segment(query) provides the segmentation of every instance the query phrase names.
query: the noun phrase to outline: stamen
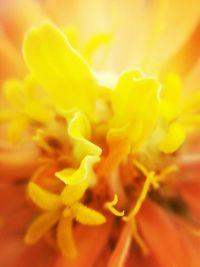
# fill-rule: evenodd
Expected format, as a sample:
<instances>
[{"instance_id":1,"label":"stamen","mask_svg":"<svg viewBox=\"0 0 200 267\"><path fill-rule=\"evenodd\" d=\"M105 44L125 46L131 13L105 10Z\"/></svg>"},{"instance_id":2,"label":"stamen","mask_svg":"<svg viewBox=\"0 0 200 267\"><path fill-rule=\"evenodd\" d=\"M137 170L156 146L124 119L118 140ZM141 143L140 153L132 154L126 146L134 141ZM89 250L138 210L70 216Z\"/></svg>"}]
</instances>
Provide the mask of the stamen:
<instances>
[{"instance_id":1,"label":"stamen","mask_svg":"<svg viewBox=\"0 0 200 267\"><path fill-rule=\"evenodd\" d=\"M137 225L135 219L133 219L130 223L131 230L132 232L133 238L141 249L143 253L143 255L146 255L144 256L148 255L149 251L149 250L146 245L142 238L141 237L138 232Z\"/></svg>"},{"instance_id":2,"label":"stamen","mask_svg":"<svg viewBox=\"0 0 200 267\"><path fill-rule=\"evenodd\" d=\"M133 162L134 165L141 171L143 175L147 177L149 173L149 171L143 166L145 165L143 165L138 161L134 159Z\"/></svg>"},{"instance_id":3,"label":"stamen","mask_svg":"<svg viewBox=\"0 0 200 267\"><path fill-rule=\"evenodd\" d=\"M114 196L114 197L113 201L109 202L106 202L104 206L104 207L110 211L110 212L116 216L120 217L124 216L124 211L119 212L121 211L119 211L115 208L114 207L118 202L118 197L116 193Z\"/></svg>"},{"instance_id":4,"label":"stamen","mask_svg":"<svg viewBox=\"0 0 200 267\"><path fill-rule=\"evenodd\" d=\"M151 184L152 184L152 182L155 176L155 173L153 172L151 172L147 175L146 180L144 183L143 188L138 198L134 207L130 213L122 219L124 219L124 221L129 221L133 218L135 217L135 216L139 211L146 197Z\"/></svg>"},{"instance_id":5,"label":"stamen","mask_svg":"<svg viewBox=\"0 0 200 267\"><path fill-rule=\"evenodd\" d=\"M155 175L155 178L153 179L152 184L154 188L154 189L158 189L160 185L158 184L161 182L163 182L166 178L168 176L173 173L178 171L178 167L175 165L171 165L169 166L162 170L163 171L159 174L161 175Z\"/></svg>"}]
</instances>

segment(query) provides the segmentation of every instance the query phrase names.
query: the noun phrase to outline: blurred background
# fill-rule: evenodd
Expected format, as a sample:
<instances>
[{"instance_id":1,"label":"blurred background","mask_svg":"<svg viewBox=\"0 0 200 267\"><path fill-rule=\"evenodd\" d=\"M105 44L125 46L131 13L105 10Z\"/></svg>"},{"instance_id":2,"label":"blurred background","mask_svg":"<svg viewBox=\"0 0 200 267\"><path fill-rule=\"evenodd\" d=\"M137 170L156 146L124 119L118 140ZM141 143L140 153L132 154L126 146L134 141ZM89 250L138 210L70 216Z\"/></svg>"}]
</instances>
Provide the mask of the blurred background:
<instances>
[{"instance_id":1,"label":"blurred background","mask_svg":"<svg viewBox=\"0 0 200 267\"><path fill-rule=\"evenodd\" d=\"M95 52L92 64L96 70L121 72L123 70L138 67L143 68L146 72L163 74L170 69L170 71L175 71L183 77L189 74L194 67L199 66L199 58L200 28L199 24L200 16L200 0L87 0L0 0L0 62L1 80L9 77L21 75L25 71L21 56L23 35L25 31L31 26L39 23L44 20L51 20L66 31L72 31L81 49L89 38L97 34L106 34L110 36L110 41Z\"/></svg>"}]
</instances>

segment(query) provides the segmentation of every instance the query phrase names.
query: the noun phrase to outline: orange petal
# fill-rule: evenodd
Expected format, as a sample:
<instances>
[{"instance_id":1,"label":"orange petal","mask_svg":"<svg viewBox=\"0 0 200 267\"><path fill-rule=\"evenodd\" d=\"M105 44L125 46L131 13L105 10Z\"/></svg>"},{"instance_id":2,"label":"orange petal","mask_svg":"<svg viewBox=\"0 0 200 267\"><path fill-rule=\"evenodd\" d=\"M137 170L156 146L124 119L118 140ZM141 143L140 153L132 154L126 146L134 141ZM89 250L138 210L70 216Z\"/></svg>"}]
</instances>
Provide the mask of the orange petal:
<instances>
[{"instance_id":1,"label":"orange petal","mask_svg":"<svg viewBox=\"0 0 200 267\"><path fill-rule=\"evenodd\" d=\"M199 59L200 55L199 47L200 39L200 23L195 29L194 27L194 31L187 41L167 63L162 71L162 72L166 73L170 71L178 74L185 79L185 78L193 69ZM191 89L195 89L196 88L191 88ZM191 94L191 90L190 89L190 91Z\"/></svg>"},{"instance_id":2,"label":"orange petal","mask_svg":"<svg viewBox=\"0 0 200 267\"><path fill-rule=\"evenodd\" d=\"M5 180L12 179L12 180L17 179L23 179L30 178L36 166L37 162L38 152L34 145L30 144L24 144L22 143L16 146L13 146L4 140L6 139L1 135L0 146L0 178Z\"/></svg>"},{"instance_id":3,"label":"orange petal","mask_svg":"<svg viewBox=\"0 0 200 267\"><path fill-rule=\"evenodd\" d=\"M13 45L1 30L0 28L0 82L1 82L6 79L16 77L23 77L21 76L25 73L25 69L24 64L21 57L19 53Z\"/></svg>"},{"instance_id":4,"label":"orange petal","mask_svg":"<svg viewBox=\"0 0 200 267\"><path fill-rule=\"evenodd\" d=\"M150 252L160 266L165 267L174 266L189 267L185 258L185 252L182 246L180 239L180 234L173 223L170 219L170 215L169 215L163 210L158 206L152 202L146 201L143 206L141 211L138 215L137 219L138 225L144 240L149 248Z\"/></svg>"},{"instance_id":5,"label":"orange petal","mask_svg":"<svg viewBox=\"0 0 200 267\"><path fill-rule=\"evenodd\" d=\"M64 267L68 266L73 267L93 267L96 261L98 261L100 255L103 250L107 245L108 240L111 229L112 224L109 220L105 225L99 226L90 227L84 226L79 226L75 232L75 236L78 254L77 259L73 260L70 260L66 258L60 257L57 261L54 267Z\"/></svg>"},{"instance_id":6,"label":"orange petal","mask_svg":"<svg viewBox=\"0 0 200 267\"><path fill-rule=\"evenodd\" d=\"M6 33L6 34L14 45L21 50L22 38L23 40L24 33L27 29L33 25L33 24L38 23L42 20L46 18L45 17L36 1L30 0L9 0L5 1L1 1L0 4L0 20Z\"/></svg>"},{"instance_id":7,"label":"orange petal","mask_svg":"<svg viewBox=\"0 0 200 267\"><path fill-rule=\"evenodd\" d=\"M185 259L187 261L188 267L197 267L199 266L200 256L200 241L199 236L195 236L192 232L190 228L186 227L188 226L180 220L182 219L176 218L174 222L177 228L180 233L180 239L184 249Z\"/></svg>"},{"instance_id":8,"label":"orange petal","mask_svg":"<svg viewBox=\"0 0 200 267\"><path fill-rule=\"evenodd\" d=\"M158 1L153 1L155 6L159 5L159 3L163 3L163 8L161 20L159 21L157 26L161 27L160 32L155 42L152 50L150 56L154 61L157 69L165 63L181 49L184 45L190 39L192 34L199 23L200 15L200 0L193 0L192 2L188 1L174 0L164 1L160 0ZM153 15L156 16L158 11ZM182 18L187 17L187 20Z\"/></svg>"},{"instance_id":9,"label":"orange petal","mask_svg":"<svg viewBox=\"0 0 200 267\"><path fill-rule=\"evenodd\" d=\"M186 182L180 186L180 193L186 203L190 209L194 214L199 221L200 223L200 207L199 203L200 193L200 181L198 180L189 182ZM199 176L198 177L199 179Z\"/></svg>"},{"instance_id":10,"label":"orange petal","mask_svg":"<svg viewBox=\"0 0 200 267\"><path fill-rule=\"evenodd\" d=\"M125 265L130 248L131 241L132 239L131 230L129 224L127 223L124 227L121 234L119 239L117 245L112 253L107 266L110 267L121 267L125 266Z\"/></svg>"}]
</instances>

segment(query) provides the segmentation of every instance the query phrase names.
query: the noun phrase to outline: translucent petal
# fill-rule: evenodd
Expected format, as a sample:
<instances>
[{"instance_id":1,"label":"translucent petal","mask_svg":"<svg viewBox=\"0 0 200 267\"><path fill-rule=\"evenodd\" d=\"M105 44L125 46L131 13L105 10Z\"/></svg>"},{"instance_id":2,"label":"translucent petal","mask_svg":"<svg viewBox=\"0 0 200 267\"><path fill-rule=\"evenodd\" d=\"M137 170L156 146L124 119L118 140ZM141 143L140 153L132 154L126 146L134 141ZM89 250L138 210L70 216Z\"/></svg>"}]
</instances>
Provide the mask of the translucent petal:
<instances>
[{"instance_id":1,"label":"translucent petal","mask_svg":"<svg viewBox=\"0 0 200 267\"><path fill-rule=\"evenodd\" d=\"M62 206L61 200L59 195L54 194L47 191L43 189L39 186L36 184L32 182L30 182L28 186L28 192L29 196L34 203L39 207L45 210L53 210L57 209Z\"/></svg>"},{"instance_id":2,"label":"translucent petal","mask_svg":"<svg viewBox=\"0 0 200 267\"><path fill-rule=\"evenodd\" d=\"M75 203L71 208L72 213L76 220L80 223L88 225L98 225L102 224L106 222L106 218L100 213L92 209L87 207L84 205L80 203Z\"/></svg>"}]
</instances>

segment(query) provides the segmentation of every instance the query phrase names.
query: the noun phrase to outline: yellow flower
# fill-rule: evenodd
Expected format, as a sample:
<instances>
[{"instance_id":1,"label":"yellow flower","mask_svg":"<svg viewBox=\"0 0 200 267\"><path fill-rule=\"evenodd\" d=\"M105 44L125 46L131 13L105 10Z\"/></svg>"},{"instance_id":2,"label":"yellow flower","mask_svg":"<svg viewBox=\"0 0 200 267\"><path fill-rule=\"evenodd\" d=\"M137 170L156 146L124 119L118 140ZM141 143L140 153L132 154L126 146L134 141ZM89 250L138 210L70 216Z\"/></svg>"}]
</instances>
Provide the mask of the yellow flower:
<instances>
[{"instance_id":1,"label":"yellow flower","mask_svg":"<svg viewBox=\"0 0 200 267\"><path fill-rule=\"evenodd\" d=\"M143 28L138 36L140 40L138 47L141 53L136 54L131 50L128 42L118 56L120 62L128 52L131 64L136 61L142 69L135 68L119 73L97 71L93 58L97 49L103 45L108 44L112 47L112 40L116 37L108 33L95 34L85 45L79 45L77 29L72 27L59 27L49 22L43 22L29 29L25 35L23 45L23 56L29 72L24 80L16 79L8 80L3 86L4 103L0 115L10 139L17 146L24 137L37 148L38 156L35 160L35 168L26 179L28 199L42 211L27 227L25 238L26 244L34 244L45 236L49 244L59 249L63 256L56 266L71 266L67 258L78 258L78 254L86 252L76 252L81 242L77 236L83 231L82 237L90 239L84 232L87 227L79 225L96 225L100 240L94 247L94 260L88 263L92 266L96 264L99 255L103 255L99 265L113 267L126 264L125 259L131 262L133 253L128 256L132 243L139 248L137 256L143 260L148 254L160 266L169 262L181 267L160 247L162 236L156 232L161 225L171 233L175 233L173 221L178 225L187 224L191 235L198 232L194 227L193 210L189 208L191 201L186 206L187 196L182 196L181 182L177 179L182 162L181 150L190 134L199 126L200 118L199 112L200 94L196 93L187 98L182 96L183 87L180 76L175 73L167 73L167 69L160 74L154 70L174 52L169 42L165 54L154 50L163 47L158 41L160 35L170 35L167 29L163 34L163 22L169 2L159 1L151 5L151 16L136 17L136 21L142 22ZM198 11L192 9L194 18L193 24L186 20L187 31L190 32L198 16ZM73 266L86 266L90 259L86 254L86 261L76 259ZM138 13L143 4L137 1L131 4ZM152 23L152 32L146 36L146 31L150 27L147 22ZM173 253L180 252L173 243ZM181 240L181 231L177 236L177 242ZM50 8L50 1L46 1L46 7ZM180 38L186 38L183 30ZM176 47L182 44L175 40ZM166 240L172 243L170 238L166 235ZM160 252L159 256L155 252L155 248ZM104 230L102 237L100 228ZM183 262L182 258L176 262ZM97 226L106 223L103 227ZM83 244L82 248L88 245Z\"/></svg>"},{"instance_id":2,"label":"yellow flower","mask_svg":"<svg viewBox=\"0 0 200 267\"><path fill-rule=\"evenodd\" d=\"M71 185L64 188L60 194L51 193L41 188L37 185L31 182L28 187L28 192L29 196L34 203L39 207L44 210L42 214L35 219L31 225L30 225L25 237L25 243L32 244L36 242L49 230L55 225L57 225L57 240L58 246L62 253L67 256L73 258L77 254L73 238L72 231L73 224L73 219L80 223L88 225L97 225L105 223L106 219L102 214L92 209L87 207L83 204L80 201L88 187L88 182L84 181L78 185Z\"/></svg>"}]
</instances>

